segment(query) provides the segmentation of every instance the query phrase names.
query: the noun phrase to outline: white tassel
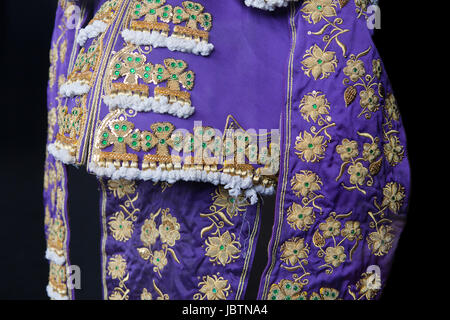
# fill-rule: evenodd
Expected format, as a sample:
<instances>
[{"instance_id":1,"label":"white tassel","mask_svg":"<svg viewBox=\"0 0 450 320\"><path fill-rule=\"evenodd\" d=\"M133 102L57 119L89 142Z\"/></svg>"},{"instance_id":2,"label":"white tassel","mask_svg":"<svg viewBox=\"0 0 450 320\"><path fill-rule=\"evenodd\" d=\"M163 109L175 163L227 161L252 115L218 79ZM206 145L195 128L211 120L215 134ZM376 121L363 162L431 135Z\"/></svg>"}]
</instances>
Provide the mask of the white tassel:
<instances>
[{"instance_id":1,"label":"white tassel","mask_svg":"<svg viewBox=\"0 0 450 320\"><path fill-rule=\"evenodd\" d=\"M74 164L76 161L75 157L70 154L66 149L59 149L54 143L47 145L47 149L49 153L50 154L57 160L58 160L66 164Z\"/></svg>"},{"instance_id":2,"label":"white tassel","mask_svg":"<svg viewBox=\"0 0 450 320\"><path fill-rule=\"evenodd\" d=\"M58 255L55 251L49 248L47 248L45 256L46 259L51 261L59 265L63 265L65 262L65 257L63 256Z\"/></svg>"},{"instance_id":3,"label":"white tassel","mask_svg":"<svg viewBox=\"0 0 450 320\"><path fill-rule=\"evenodd\" d=\"M261 9L272 11L274 10L278 7L286 7L290 1L299 1L297 0L245 0L245 4L248 6L255 7Z\"/></svg>"},{"instance_id":4,"label":"white tassel","mask_svg":"<svg viewBox=\"0 0 450 320\"><path fill-rule=\"evenodd\" d=\"M85 94L89 92L90 88L91 87L87 84L79 81L74 81L76 82L68 82L61 85L59 90L59 94L63 97L67 97L71 98L75 96L80 96Z\"/></svg>"},{"instance_id":5,"label":"white tassel","mask_svg":"<svg viewBox=\"0 0 450 320\"><path fill-rule=\"evenodd\" d=\"M48 285L47 285L46 289L48 297L55 300L68 300L68 296L63 296L58 293L59 292L54 291L50 284Z\"/></svg>"},{"instance_id":6,"label":"white tassel","mask_svg":"<svg viewBox=\"0 0 450 320\"><path fill-rule=\"evenodd\" d=\"M182 118L187 118L193 114L196 108L191 106L187 103L179 103L181 102L169 103L168 97L160 97L158 101L152 97L146 98L140 98L142 97L123 94L111 95L113 96L108 95L103 97L103 102L109 106L110 110L117 108L125 109L129 108L139 112L153 112L162 114L167 113Z\"/></svg>"}]
</instances>

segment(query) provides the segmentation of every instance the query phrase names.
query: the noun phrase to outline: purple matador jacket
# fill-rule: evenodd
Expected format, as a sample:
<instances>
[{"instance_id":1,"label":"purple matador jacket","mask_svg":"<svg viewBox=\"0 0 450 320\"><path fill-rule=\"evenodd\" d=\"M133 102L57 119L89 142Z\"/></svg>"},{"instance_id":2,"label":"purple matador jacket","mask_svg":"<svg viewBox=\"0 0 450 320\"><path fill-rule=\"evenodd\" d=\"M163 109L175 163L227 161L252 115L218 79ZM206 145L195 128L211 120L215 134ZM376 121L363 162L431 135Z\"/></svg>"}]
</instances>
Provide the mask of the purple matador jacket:
<instances>
[{"instance_id":1,"label":"purple matador jacket","mask_svg":"<svg viewBox=\"0 0 450 320\"><path fill-rule=\"evenodd\" d=\"M87 170L98 177L101 188L102 253L102 278L104 299L242 299L245 293L260 227L262 195L276 194L276 208L267 266L261 278L258 298L275 300L376 299L382 292L399 238L405 224L410 182L405 136L395 98L368 27L373 10L368 0L225 0L221 1L143 0L59 0L50 56L51 62L48 90L48 139L44 181L46 256L50 263L48 294L51 299L75 299L67 271L69 265L66 164L86 165Z\"/></svg>"}]
</instances>

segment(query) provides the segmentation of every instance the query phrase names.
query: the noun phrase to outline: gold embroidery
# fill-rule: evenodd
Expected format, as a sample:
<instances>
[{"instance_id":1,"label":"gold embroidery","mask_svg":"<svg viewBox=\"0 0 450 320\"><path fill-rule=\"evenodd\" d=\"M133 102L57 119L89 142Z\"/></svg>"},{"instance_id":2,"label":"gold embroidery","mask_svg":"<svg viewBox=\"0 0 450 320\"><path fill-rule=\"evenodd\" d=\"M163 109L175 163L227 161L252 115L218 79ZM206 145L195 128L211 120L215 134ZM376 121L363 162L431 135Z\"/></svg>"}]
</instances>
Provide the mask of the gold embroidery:
<instances>
[{"instance_id":1,"label":"gold embroidery","mask_svg":"<svg viewBox=\"0 0 450 320\"><path fill-rule=\"evenodd\" d=\"M347 255L344 246L341 245L347 240L354 243L348 254L349 259L352 260L352 256L362 238L360 224L358 221L347 221L343 229L339 220L350 216L352 212L345 214L336 214L335 212L331 212L328 218L323 223L319 224L319 228L315 232L313 236L313 245L319 249L317 253L318 257L324 258L325 263L318 268L326 268L326 273L330 274L338 267L347 260ZM330 237L333 242L331 246L326 247L327 241ZM343 237L338 243L336 237Z\"/></svg>"},{"instance_id":2,"label":"gold embroidery","mask_svg":"<svg viewBox=\"0 0 450 320\"><path fill-rule=\"evenodd\" d=\"M304 13L303 17L310 23L315 24L323 20L327 23L317 32L308 32L309 35L323 35L323 40L326 44L323 50L324 52L328 48L332 41L335 41L337 45L341 48L343 56L346 56L347 49L344 43L339 40L339 36L351 30L347 29L343 29L339 26L344 22L342 18L335 18L332 23L328 18L336 16L336 4L331 0L306 0L303 7L300 11ZM329 29L331 29L328 34L324 33ZM322 59L322 58L315 56L317 58ZM316 81L317 77L315 77Z\"/></svg>"},{"instance_id":3,"label":"gold embroidery","mask_svg":"<svg viewBox=\"0 0 450 320\"><path fill-rule=\"evenodd\" d=\"M347 172L349 176L349 181L352 186L348 186L342 182L341 185L347 190L357 190L365 194L367 192L360 187L365 185L372 186L374 182L373 176L375 176L380 172L383 156L376 160L381 153L378 147L380 139L377 137L375 138L368 133L363 133L357 132L359 136L365 137L370 139L372 143L365 143L363 147L362 157L359 157L360 155L357 142L353 140L351 141L346 138L342 140L341 144L336 147L336 152L340 155L343 162L341 166L339 174L335 181L339 181L343 175L346 167L348 166ZM368 167L364 166L362 162L369 162Z\"/></svg>"},{"instance_id":4,"label":"gold embroidery","mask_svg":"<svg viewBox=\"0 0 450 320\"><path fill-rule=\"evenodd\" d=\"M142 259L149 261L154 265L153 270L155 272L162 278L161 272L168 263L167 257L169 252L174 259L178 264L180 262L175 252L171 247L175 246L176 241L180 239L180 225L177 221L177 219L170 214L170 209L160 209L155 213L150 215L150 219L146 219L141 228L141 232L140 239L144 246L144 247L137 248L137 250ZM159 237L162 243L162 249L152 251L152 246L155 244L158 237ZM155 219L161 214L161 222L158 228L156 225Z\"/></svg>"},{"instance_id":5,"label":"gold embroidery","mask_svg":"<svg viewBox=\"0 0 450 320\"><path fill-rule=\"evenodd\" d=\"M205 241L206 249L205 255L209 257L211 262L220 264L224 266L234 261L240 257L240 251L241 243L236 240L236 236L234 233L230 233L228 230L223 233L220 231L226 226L224 225L234 226L232 219L237 215L246 211L246 207L251 204L243 196L233 197L222 187L218 187L213 196L213 204L209 207L210 213L200 213L200 217L209 219L211 224L203 228L200 233L200 237L203 238L205 234L210 232L215 237L210 237Z\"/></svg>"},{"instance_id":6,"label":"gold embroidery","mask_svg":"<svg viewBox=\"0 0 450 320\"><path fill-rule=\"evenodd\" d=\"M227 280L222 277L219 277L215 275L210 276L208 275L202 277L202 281L198 284L200 293L197 293L193 295L194 300L204 300L205 298L208 300L226 300L229 294L228 290L229 291L231 287Z\"/></svg>"},{"instance_id":7,"label":"gold embroidery","mask_svg":"<svg viewBox=\"0 0 450 320\"><path fill-rule=\"evenodd\" d=\"M149 151L156 148L156 154L144 154L142 164L142 170L161 168L163 170L186 170L190 169L203 170L207 172L222 172L230 175L253 178L253 184L261 184L267 187L273 186L277 180L275 175L279 168L279 141L270 142L269 148L257 145L256 134L240 130L232 131L231 135L227 133L221 138L213 128L197 126L193 129L194 134L182 129L178 130L169 122L158 122L150 125L151 131L142 131L134 128L134 124L126 119L134 116L121 109L117 109L107 115L96 131L95 146L96 150L94 160L97 165L107 167L112 163L116 168L123 167L138 168L138 158L136 154L127 152L128 147L136 151ZM252 164L244 163L247 159L252 163L265 165L255 170ZM113 150L106 152L100 150L113 146ZM223 163L223 167L219 169L218 165ZM176 155L182 151L183 155Z\"/></svg>"},{"instance_id":8,"label":"gold embroidery","mask_svg":"<svg viewBox=\"0 0 450 320\"><path fill-rule=\"evenodd\" d=\"M133 10L132 15L132 19L135 20L139 19L145 16L144 21L132 21L131 24L132 29L139 30L146 30L144 29L152 30L154 29L162 32L167 35L169 30L168 22L170 22L172 15L172 5L165 5L166 0L149 1L144 1L136 1L132 4ZM164 22L166 23L163 23L158 22L158 19Z\"/></svg>"},{"instance_id":9,"label":"gold embroidery","mask_svg":"<svg viewBox=\"0 0 450 320\"><path fill-rule=\"evenodd\" d=\"M295 175L291 180L291 187L297 197L301 198L303 206L311 205L322 212L322 208L316 205L315 201L324 197L323 195L317 194L315 192L320 190L323 183L318 175L311 171L307 170L301 170L300 173L295 174Z\"/></svg>"},{"instance_id":10,"label":"gold embroidery","mask_svg":"<svg viewBox=\"0 0 450 320\"><path fill-rule=\"evenodd\" d=\"M301 132L296 139L295 147L296 153L301 160L308 162L317 162L323 159L328 143L332 140L332 138L327 131L327 129L336 125L337 124L331 122L331 118L329 114L330 105L324 94L320 92L314 91L303 97L299 107L304 119L309 122L311 120L321 126L319 130L313 125L310 130L312 132L303 131L303 137Z\"/></svg>"},{"instance_id":11,"label":"gold embroidery","mask_svg":"<svg viewBox=\"0 0 450 320\"><path fill-rule=\"evenodd\" d=\"M309 49L308 49L303 57L304 59L302 62L302 69L308 77L313 76L315 80L328 78L331 73L335 72L335 68L337 67L337 60L335 56L335 52L322 50L315 44Z\"/></svg>"},{"instance_id":12,"label":"gold embroidery","mask_svg":"<svg viewBox=\"0 0 450 320\"><path fill-rule=\"evenodd\" d=\"M63 296L67 296L67 287L66 280L67 282L66 273L66 269L65 265L60 265L53 262L50 262L49 284L52 288L55 291L59 294Z\"/></svg>"},{"instance_id":13,"label":"gold embroidery","mask_svg":"<svg viewBox=\"0 0 450 320\"><path fill-rule=\"evenodd\" d=\"M348 287L348 293L352 296L354 300L360 300L364 298L370 300L376 297L381 288L381 280L378 274L369 272L366 272L361 275L361 279L356 283L355 288L358 291L359 297L352 291L350 284Z\"/></svg>"},{"instance_id":14,"label":"gold embroidery","mask_svg":"<svg viewBox=\"0 0 450 320\"><path fill-rule=\"evenodd\" d=\"M190 1L182 1L182 7L177 6L174 8L173 23L178 24L182 22L186 22L185 27L179 26L175 26L174 31L174 35L179 36L189 37L198 40L203 39L204 41L208 41L209 34L207 31L211 30L212 24L212 15L204 11L204 6L199 3L194 2ZM198 30L197 25L200 25L205 31Z\"/></svg>"},{"instance_id":15,"label":"gold embroidery","mask_svg":"<svg viewBox=\"0 0 450 320\"><path fill-rule=\"evenodd\" d=\"M108 274L114 281L115 279L119 280L119 285L113 289L113 293L109 296L109 300L128 300L129 298L128 294L131 291L127 288L126 283L129 279L129 273L127 273L127 263L125 259L121 255L117 254L110 258L108 265Z\"/></svg>"},{"instance_id":16,"label":"gold embroidery","mask_svg":"<svg viewBox=\"0 0 450 320\"><path fill-rule=\"evenodd\" d=\"M124 204L120 204L121 211L117 211L109 220L108 224L112 235L115 240L125 242L129 240L133 234L134 228L133 221L134 223L137 219L136 213L140 213L140 209L136 208L134 204L139 197L138 192L133 199L129 196L136 192L135 187L135 182L122 179L117 180L108 180L108 189L113 192L114 197L122 199L125 195L127 199Z\"/></svg>"}]
</instances>

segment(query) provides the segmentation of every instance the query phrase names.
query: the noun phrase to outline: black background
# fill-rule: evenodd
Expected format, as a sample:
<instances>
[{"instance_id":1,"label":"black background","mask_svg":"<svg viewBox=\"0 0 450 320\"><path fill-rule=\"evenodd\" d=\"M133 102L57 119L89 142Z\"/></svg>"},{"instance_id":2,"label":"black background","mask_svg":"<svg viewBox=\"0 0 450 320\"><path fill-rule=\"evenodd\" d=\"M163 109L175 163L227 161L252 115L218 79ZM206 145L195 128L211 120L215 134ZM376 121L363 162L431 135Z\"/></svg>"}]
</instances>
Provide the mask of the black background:
<instances>
[{"instance_id":1,"label":"black background","mask_svg":"<svg viewBox=\"0 0 450 320\"><path fill-rule=\"evenodd\" d=\"M44 257L45 243L43 228L42 182L47 121L46 110L46 92L49 63L48 56L57 0L26 1L26 7L19 7L19 1L1 0L1 88L0 105L2 133L6 132L6 138L1 134L0 225L0 299L47 299L45 289L48 278L48 264ZM414 6L405 6L405 1L381 1L382 29L375 32L374 38L390 78L402 115L407 134L409 157L412 174L412 192L408 222L399 244L390 278L381 300L397 301L401 299L416 298L427 291L425 287L430 275L425 280L424 242L416 240L424 235L429 219L423 219L431 211L426 202L427 196L431 191L426 188L428 173L425 169L428 160L423 149L423 108L427 106L422 83L417 75L418 60L428 40L417 33L421 29L420 20L411 18L418 16ZM82 290L75 292L79 299L101 299L100 246L100 229L96 178L72 166L69 170L69 205L71 233L71 262L82 267ZM271 232L273 213L273 199L268 198L266 202L257 254L249 283L247 298L255 298L260 274L265 266L268 237Z\"/></svg>"}]
</instances>

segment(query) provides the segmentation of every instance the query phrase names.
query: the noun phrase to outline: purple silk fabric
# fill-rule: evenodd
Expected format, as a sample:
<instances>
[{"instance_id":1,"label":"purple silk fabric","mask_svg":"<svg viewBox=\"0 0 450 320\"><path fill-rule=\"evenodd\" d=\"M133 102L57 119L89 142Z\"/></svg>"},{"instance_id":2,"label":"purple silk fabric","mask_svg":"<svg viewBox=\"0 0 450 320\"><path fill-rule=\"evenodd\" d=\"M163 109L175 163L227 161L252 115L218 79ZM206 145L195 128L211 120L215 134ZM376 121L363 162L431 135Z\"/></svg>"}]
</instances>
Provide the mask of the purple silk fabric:
<instances>
[{"instance_id":1,"label":"purple silk fabric","mask_svg":"<svg viewBox=\"0 0 450 320\"><path fill-rule=\"evenodd\" d=\"M167 57L184 60L195 73L195 85L190 97L197 111L187 119L150 112L127 112L127 119L141 130L149 130L152 123L166 122L191 131L196 121L223 131L230 116L245 129L281 129L281 153L274 224L267 267L262 276L258 299L371 299L379 297L386 282L399 237L404 226L409 192L409 172L405 135L388 79L366 24L363 1L301 1L271 12L246 7L242 0L205 1L205 10L214 17L209 39L215 49L206 57L160 48L144 49L147 61L161 64ZM105 299L240 299L244 297L257 239L261 203L252 206L244 196L233 198L222 187L199 182L177 182L173 184L100 178L102 226L102 279ZM126 45L121 35L132 0L119 1L118 16L105 31L103 54L91 88L85 95L62 99L57 90L73 70L80 47L75 40L80 27L86 27L95 13L105 1L91 1L92 13L83 1L60 1L52 43L50 76L48 94L49 126L49 144L54 142L58 130L57 111L67 105L68 114L76 107L85 107L86 125L77 138L76 162L87 166L93 160L94 140L101 123L111 112L103 100L110 59ZM67 221L65 180L64 165L48 155L45 174L64 191L58 210L50 187L45 189L44 198L49 213L46 222L46 231L57 216L64 217L63 249L57 255L47 254L50 260L65 268L68 264L69 227ZM73 293L64 288L65 276L56 274L57 267L50 270L54 287L48 292L51 299L72 298ZM78 5L80 18L78 28L70 28L74 11L71 5ZM83 47L87 49L97 38L86 40ZM182 0L169 0L172 6L181 5ZM220 248L224 243L229 251L224 254ZM135 152L141 160L145 152ZM60 174L54 179L52 169ZM152 94L154 85L148 84Z\"/></svg>"}]
</instances>

